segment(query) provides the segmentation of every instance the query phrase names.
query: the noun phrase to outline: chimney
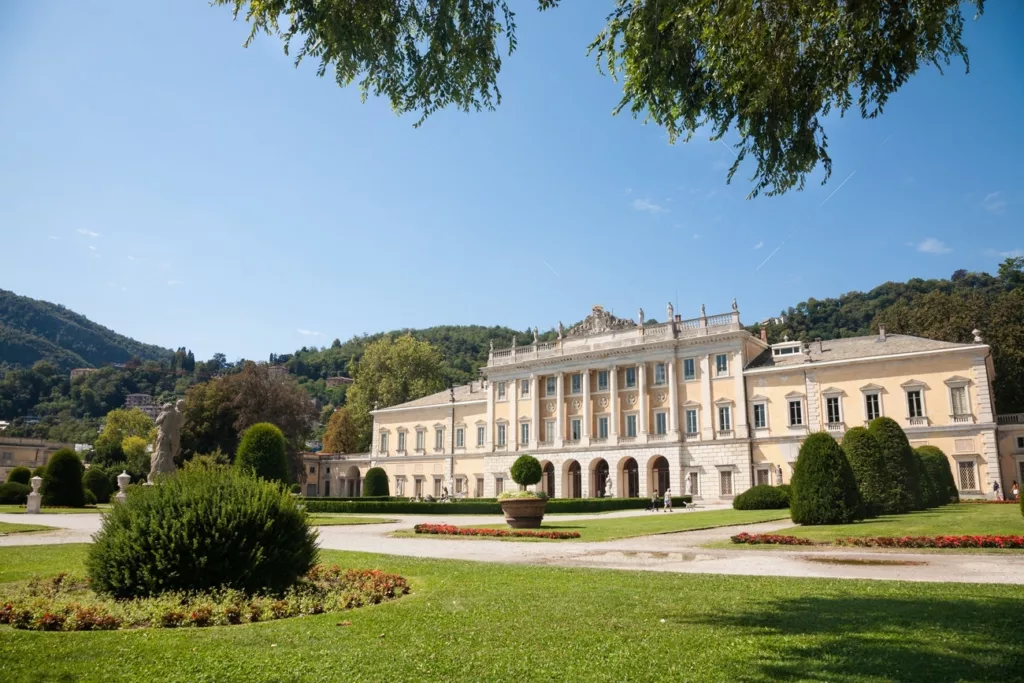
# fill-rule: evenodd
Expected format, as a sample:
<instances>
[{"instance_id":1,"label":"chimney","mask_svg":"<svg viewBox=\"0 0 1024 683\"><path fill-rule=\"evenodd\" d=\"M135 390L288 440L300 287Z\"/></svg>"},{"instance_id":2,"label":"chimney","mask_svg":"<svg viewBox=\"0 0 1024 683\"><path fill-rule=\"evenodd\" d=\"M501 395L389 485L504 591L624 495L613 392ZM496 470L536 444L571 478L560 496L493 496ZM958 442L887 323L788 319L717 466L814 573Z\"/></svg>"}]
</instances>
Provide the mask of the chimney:
<instances>
[{"instance_id":1,"label":"chimney","mask_svg":"<svg viewBox=\"0 0 1024 683\"><path fill-rule=\"evenodd\" d=\"M820 337L816 337L814 341L817 348L817 351L820 355L823 351L822 344L822 338Z\"/></svg>"},{"instance_id":2,"label":"chimney","mask_svg":"<svg viewBox=\"0 0 1024 683\"><path fill-rule=\"evenodd\" d=\"M767 324L761 324L760 329L760 337L761 341L767 343L768 339L767 332Z\"/></svg>"},{"instance_id":3,"label":"chimney","mask_svg":"<svg viewBox=\"0 0 1024 683\"><path fill-rule=\"evenodd\" d=\"M883 342L886 341L886 335L885 328L883 325L879 325L879 335L878 340Z\"/></svg>"}]
</instances>

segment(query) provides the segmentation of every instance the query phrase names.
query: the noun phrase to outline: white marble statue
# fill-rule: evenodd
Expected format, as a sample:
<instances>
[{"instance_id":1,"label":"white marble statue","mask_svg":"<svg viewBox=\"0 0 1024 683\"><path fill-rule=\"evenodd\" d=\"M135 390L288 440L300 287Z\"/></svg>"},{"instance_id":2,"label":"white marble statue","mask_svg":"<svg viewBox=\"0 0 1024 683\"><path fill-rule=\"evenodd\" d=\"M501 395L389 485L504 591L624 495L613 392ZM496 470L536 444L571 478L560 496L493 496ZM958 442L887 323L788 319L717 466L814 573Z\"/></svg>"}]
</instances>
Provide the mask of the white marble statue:
<instances>
[{"instance_id":1,"label":"white marble statue","mask_svg":"<svg viewBox=\"0 0 1024 683\"><path fill-rule=\"evenodd\" d=\"M780 465L776 465L776 485L778 486L783 484L783 471Z\"/></svg>"},{"instance_id":2,"label":"white marble statue","mask_svg":"<svg viewBox=\"0 0 1024 683\"><path fill-rule=\"evenodd\" d=\"M604 490L604 497L609 498L613 496L612 486L612 482L610 476L608 476L605 483Z\"/></svg>"},{"instance_id":3,"label":"white marble statue","mask_svg":"<svg viewBox=\"0 0 1024 683\"><path fill-rule=\"evenodd\" d=\"M693 495L693 478L688 475L685 478L685 491L687 495Z\"/></svg>"},{"instance_id":4,"label":"white marble statue","mask_svg":"<svg viewBox=\"0 0 1024 683\"><path fill-rule=\"evenodd\" d=\"M156 420L157 431L156 444L152 457L148 483L154 483L154 476L176 472L175 458L180 454L180 433L184 420L185 400L180 400L175 404L168 403L164 404L159 415Z\"/></svg>"}]
</instances>

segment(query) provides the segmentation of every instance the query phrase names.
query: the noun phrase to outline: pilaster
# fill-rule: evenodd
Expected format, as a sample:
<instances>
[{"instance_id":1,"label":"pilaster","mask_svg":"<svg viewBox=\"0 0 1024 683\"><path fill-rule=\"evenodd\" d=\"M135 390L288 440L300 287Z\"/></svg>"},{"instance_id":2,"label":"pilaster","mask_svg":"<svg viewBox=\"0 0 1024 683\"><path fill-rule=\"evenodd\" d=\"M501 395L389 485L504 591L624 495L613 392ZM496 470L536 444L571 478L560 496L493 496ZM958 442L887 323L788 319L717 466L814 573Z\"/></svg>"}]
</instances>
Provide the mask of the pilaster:
<instances>
[{"instance_id":1,"label":"pilaster","mask_svg":"<svg viewBox=\"0 0 1024 683\"><path fill-rule=\"evenodd\" d=\"M711 383L710 356L704 353L700 358L701 390L701 408L699 413L701 432L701 437L703 441L710 441L714 439L713 415L714 409L711 398Z\"/></svg>"},{"instance_id":2,"label":"pilaster","mask_svg":"<svg viewBox=\"0 0 1024 683\"><path fill-rule=\"evenodd\" d=\"M667 376L669 387L669 432L672 439L679 440L679 423L678 416L679 408L676 366L677 360L673 357L667 361Z\"/></svg>"},{"instance_id":3,"label":"pilaster","mask_svg":"<svg viewBox=\"0 0 1024 683\"><path fill-rule=\"evenodd\" d=\"M618 369L616 365L612 365L609 370L610 389L609 404L610 409L609 430L609 445L617 445L618 441L619 425L620 418L619 409L618 382Z\"/></svg>"},{"instance_id":4,"label":"pilaster","mask_svg":"<svg viewBox=\"0 0 1024 683\"><path fill-rule=\"evenodd\" d=\"M530 376L530 387L532 411L529 448L536 449L541 438L540 407L539 378L535 373Z\"/></svg>"},{"instance_id":5,"label":"pilaster","mask_svg":"<svg viewBox=\"0 0 1024 683\"><path fill-rule=\"evenodd\" d=\"M518 450L519 440L520 435L519 430L518 411L519 379L511 379L507 385L506 394L509 405L509 429L513 434L506 434L506 442L508 445L508 451L511 452Z\"/></svg>"},{"instance_id":6,"label":"pilaster","mask_svg":"<svg viewBox=\"0 0 1024 683\"><path fill-rule=\"evenodd\" d=\"M638 441L641 443L646 443L648 439L648 403L646 373L646 363L642 362L638 364L639 410Z\"/></svg>"},{"instance_id":7,"label":"pilaster","mask_svg":"<svg viewBox=\"0 0 1024 683\"><path fill-rule=\"evenodd\" d=\"M735 438L749 438L747 403L743 370L744 366L742 348L733 354L731 365L735 378L735 399L736 403L733 417Z\"/></svg>"},{"instance_id":8,"label":"pilaster","mask_svg":"<svg viewBox=\"0 0 1024 683\"><path fill-rule=\"evenodd\" d=\"M582 403L582 432L580 445L583 447L589 447L591 434L591 416L590 393L590 369L584 369L582 373L582 388L583 392Z\"/></svg>"},{"instance_id":9,"label":"pilaster","mask_svg":"<svg viewBox=\"0 0 1024 683\"><path fill-rule=\"evenodd\" d=\"M565 430L564 382L564 372L558 372L556 376L556 433L554 446L557 448L562 448L564 444Z\"/></svg>"},{"instance_id":10,"label":"pilaster","mask_svg":"<svg viewBox=\"0 0 1024 683\"><path fill-rule=\"evenodd\" d=\"M819 385L813 372L809 372L805 374L805 385L807 418L807 422L810 434L818 431L822 431L824 427L821 421L821 416L819 390Z\"/></svg>"},{"instance_id":11,"label":"pilaster","mask_svg":"<svg viewBox=\"0 0 1024 683\"><path fill-rule=\"evenodd\" d=\"M494 415L495 393L493 382L488 381L487 386L487 408L485 432L485 442L484 446L485 452L493 452ZM485 488L488 484L485 481Z\"/></svg>"}]
</instances>

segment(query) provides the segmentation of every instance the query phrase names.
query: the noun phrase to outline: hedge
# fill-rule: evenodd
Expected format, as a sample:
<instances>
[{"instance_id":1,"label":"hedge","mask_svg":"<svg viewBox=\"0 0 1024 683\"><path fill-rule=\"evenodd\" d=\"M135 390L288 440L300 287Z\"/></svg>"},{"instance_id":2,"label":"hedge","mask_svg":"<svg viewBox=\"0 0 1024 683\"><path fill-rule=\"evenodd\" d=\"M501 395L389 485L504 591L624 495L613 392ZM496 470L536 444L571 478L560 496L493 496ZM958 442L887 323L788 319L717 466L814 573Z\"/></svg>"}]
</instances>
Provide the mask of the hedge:
<instances>
[{"instance_id":1,"label":"hedge","mask_svg":"<svg viewBox=\"0 0 1024 683\"><path fill-rule=\"evenodd\" d=\"M363 481L362 488L366 498L370 498L384 496L388 496L390 492L388 478L384 469L379 467L372 467L367 471Z\"/></svg>"},{"instance_id":2,"label":"hedge","mask_svg":"<svg viewBox=\"0 0 1024 683\"><path fill-rule=\"evenodd\" d=\"M382 501L359 499L346 501L330 499L307 498L303 501L309 513L381 513L404 514L501 514L501 505L493 499L471 499L453 503L418 503L405 500ZM648 498L594 498L590 499L548 499L546 513L584 513L631 509L644 509L651 503ZM671 499L674 507L682 507L692 501L692 496L678 496Z\"/></svg>"},{"instance_id":3,"label":"hedge","mask_svg":"<svg viewBox=\"0 0 1024 683\"><path fill-rule=\"evenodd\" d=\"M937 505L942 505L959 502L959 495L948 458L942 450L935 446L925 445L916 449L916 453L920 456L923 467L927 472L933 487Z\"/></svg>"},{"instance_id":4,"label":"hedge","mask_svg":"<svg viewBox=\"0 0 1024 683\"><path fill-rule=\"evenodd\" d=\"M69 448L63 448L58 450L52 455L46 468L43 487L43 504L47 506L73 507L78 508L84 507L86 503L84 486L82 480L84 472L84 467L81 460L75 451Z\"/></svg>"},{"instance_id":5,"label":"hedge","mask_svg":"<svg viewBox=\"0 0 1024 683\"><path fill-rule=\"evenodd\" d=\"M792 477L790 507L792 520L799 524L811 525L820 524L845 524L863 518L861 499L854 474L843 451L830 434L822 432L809 435L801 446Z\"/></svg>"},{"instance_id":6,"label":"hedge","mask_svg":"<svg viewBox=\"0 0 1024 683\"><path fill-rule=\"evenodd\" d=\"M31 470L24 466L16 466L8 473L7 482L22 484L27 486L30 485L30 480L32 476Z\"/></svg>"},{"instance_id":7,"label":"hedge","mask_svg":"<svg viewBox=\"0 0 1024 683\"><path fill-rule=\"evenodd\" d=\"M887 417L880 417L870 421L869 430L878 443L886 471L886 489L881 512L885 514L899 514L923 508L917 461L905 433L898 423Z\"/></svg>"},{"instance_id":8,"label":"hedge","mask_svg":"<svg viewBox=\"0 0 1024 683\"><path fill-rule=\"evenodd\" d=\"M847 431L843 437L841 446L853 472L863 501L865 516L870 518L877 517L886 509L891 487L885 461L878 441L870 431L863 427L854 427Z\"/></svg>"},{"instance_id":9,"label":"hedge","mask_svg":"<svg viewBox=\"0 0 1024 683\"><path fill-rule=\"evenodd\" d=\"M789 491L768 485L759 485L751 488L735 497L733 501L733 509L740 510L784 509L789 507Z\"/></svg>"},{"instance_id":10,"label":"hedge","mask_svg":"<svg viewBox=\"0 0 1024 683\"><path fill-rule=\"evenodd\" d=\"M9 505L24 505L27 501L27 497L31 492L31 487L27 485L16 482L8 482L0 484L0 504Z\"/></svg>"},{"instance_id":11,"label":"hedge","mask_svg":"<svg viewBox=\"0 0 1024 683\"><path fill-rule=\"evenodd\" d=\"M265 422L252 425L243 434L236 453L235 464L237 468L254 476L265 480L286 482L289 477L285 438L279 427Z\"/></svg>"}]
</instances>

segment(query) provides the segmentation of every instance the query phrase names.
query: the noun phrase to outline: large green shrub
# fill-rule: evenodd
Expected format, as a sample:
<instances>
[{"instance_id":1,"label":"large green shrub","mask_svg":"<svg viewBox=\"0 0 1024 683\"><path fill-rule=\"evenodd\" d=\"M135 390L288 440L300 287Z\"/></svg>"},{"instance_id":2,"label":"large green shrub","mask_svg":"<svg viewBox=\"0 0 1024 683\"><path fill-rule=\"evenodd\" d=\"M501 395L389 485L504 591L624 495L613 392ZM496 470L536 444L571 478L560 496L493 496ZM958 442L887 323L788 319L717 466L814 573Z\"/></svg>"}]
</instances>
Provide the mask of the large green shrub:
<instances>
[{"instance_id":1,"label":"large green shrub","mask_svg":"<svg viewBox=\"0 0 1024 683\"><path fill-rule=\"evenodd\" d=\"M942 450L934 446L926 445L917 448L916 452L920 457L923 468L927 471L935 498L935 505L944 505L959 502L959 494L948 458Z\"/></svg>"},{"instance_id":2,"label":"large green shrub","mask_svg":"<svg viewBox=\"0 0 1024 683\"><path fill-rule=\"evenodd\" d=\"M362 492L363 496L368 497L389 496L389 484L387 475L384 469L379 467L372 467L367 471L363 481Z\"/></svg>"},{"instance_id":3,"label":"large green shrub","mask_svg":"<svg viewBox=\"0 0 1024 683\"><path fill-rule=\"evenodd\" d=\"M876 440L882 455L886 474L886 487L884 493L881 513L886 514L898 514L922 508L919 477L914 453L903 430L897 422L887 417L880 417L870 422L869 431Z\"/></svg>"},{"instance_id":4,"label":"large green shrub","mask_svg":"<svg viewBox=\"0 0 1024 683\"><path fill-rule=\"evenodd\" d=\"M165 478L158 485L129 487L126 502L116 505L106 514L87 556L87 568L95 590L124 598L153 595L169 591L200 591L218 588L234 588L248 593L284 591L317 562L316 532L307 525L306 515L295 498L274 482L262 481L227 467L189 467Z\"/></svg>"},{"instance_id":5,"label":"large green shrub","mask_svg":"<svg viewBox=\"0 0 1024 683\"><path fill-rule=\"evenodd\" d=\"M738 495L733 500L733 508L739 510L783 509L789 507L789 492L781 488L767 485L757 485Z\"/></svg>"},{"instance_id":6,"label":"large green shrub","mask_svg":"<svg viewBox=\"0 0 1024 683\"><path fill-rule=\"evenodd\" d=\"M26 485L30 485L30 480L32 476L32 472L28 467L22 466L16 466L8 474L6 481L8 482Z\"/></svg>"},{"instance_id":7,"label":"large green shrub","mask_svg":"<svg viewBox=\"0 0 1024 683\"><path fill-rule=\"evenodd\" d=\"M82 479L84 471L83 463L75 451L69 448L64 448L57 451L50 457L44 477L43 490L43 504L49 506L55 506L81 508L85 506L85 492Z\"/></svg>"},{"instance_id":8,"label":"large green shrub","mask_svg":"<svg viewBox=\"0 0 1024 683\"><path fill-rule=\"evenodd\" d=\"M22 505L26 504L28 494L31 493L31 487L21 483L9 481L0 485L0 504L7 505Z\"/></svg>"},{"instance_id":9,"label":"large green shrub","mask_svg":"<svg viewBox=\"0 0 1024 683\"><path fill-rule=\"evenodd\" d=\"M108 503L113 490L109 475L103 468L97 465L91 465L85 472L83 476L83 484L87 491L91 491L98 503Z\"/></svg>"},{"instance_id":10,"label":"large green shrub","mask_svg":"<svg viewBox=\"0 0 1024 683\"><path fill-rule=\"evenodd\" d=\"M890 487L886 468L880 445L871 432L863 427L854 427L846 432L843 438L842 447L855 477L862 500L865 517L875 517L884 512Z\"/></svg>"},{"instance_id":11,"label":"large green shrub","mask_svg":"<svg viewBox=\"0 0 1024 683\"><path fill-rule=\"evenodd\" d=\"M802 524L838 524L847 523L863 518L861 499L854 474L841 448L831 435L822 432L810 435L801 446L792 479L790 505L792 521Z\"/></svg>"},{"instance_id":12,"label":"large green shrub","mask_svg":"<svg viewBox=\"0 0 1024 683\"><path fill-rule=\"evenodd\" d=\"M286 453L286 441L281 429L270 423L257 423L248 428L244 433L236 453L235 465L241 470L269 481L287 481L289 468Z\"/></svg>"},{"instance_id":13,"label":"large green shrub","mask_svg":"<svg viewBox=\"0 0 1024 683\"><path fill-rule=\"evenodd\" d=\"M38 476L45 480L46 467L45 465L41 465L32 470L32 477Z\"/></svg>"},{"instance_id":14,"label":"large green shrub","mask_svg":"<svg viewBox=\"0 0 1024 683\"><path fill-rule=\"evenodd\" d=\"M524 454L515 461L510 469L510 474L513 480L518 484L524 487L539 483L543 475L543 470L538 460L532 456Z\"/></svg>"},{"instance_id":15,"label":"large green shrub","mask_svg":"<svg viewBox=\"0 0 1024 683\"><path fill-rule=\"evenodd\" d=\"M925 468L921 454L915 449L913 449L914 461L918 476L920 495L920 503L922 509L934 508L940 505L938 501L939 497L939 493L936 483L932 481L931 475L929 470Z\"/></svg>"}]
</instances>

